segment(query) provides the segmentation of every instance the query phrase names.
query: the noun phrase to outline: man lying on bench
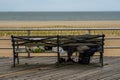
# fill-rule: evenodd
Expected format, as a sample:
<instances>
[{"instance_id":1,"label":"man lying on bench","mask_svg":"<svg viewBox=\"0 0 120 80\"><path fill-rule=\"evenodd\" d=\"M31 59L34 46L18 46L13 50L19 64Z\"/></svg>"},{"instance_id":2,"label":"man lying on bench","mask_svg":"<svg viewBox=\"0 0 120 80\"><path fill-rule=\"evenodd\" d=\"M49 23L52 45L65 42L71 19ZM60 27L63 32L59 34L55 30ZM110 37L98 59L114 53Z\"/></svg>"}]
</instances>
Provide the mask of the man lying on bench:
<instances>
[{"instance_id":1,"label":"man lying on bench","mask_svg":"<svg viewBox=\"0 0 120 80\"><path fill-rule=\"evenodd\" d=\"M79 58L78 63L87 64L91 63L90 62L90 57L94 55L95 51L96 53L100 48L100 46L89 46L85 45L81 46L80 45L75 47L69 46L63 47L64 50L68 52L67 53L68 57L67 62L75 62L72 58L73 53L77 51L79 54Z\"/></svg>"}]
</instances>

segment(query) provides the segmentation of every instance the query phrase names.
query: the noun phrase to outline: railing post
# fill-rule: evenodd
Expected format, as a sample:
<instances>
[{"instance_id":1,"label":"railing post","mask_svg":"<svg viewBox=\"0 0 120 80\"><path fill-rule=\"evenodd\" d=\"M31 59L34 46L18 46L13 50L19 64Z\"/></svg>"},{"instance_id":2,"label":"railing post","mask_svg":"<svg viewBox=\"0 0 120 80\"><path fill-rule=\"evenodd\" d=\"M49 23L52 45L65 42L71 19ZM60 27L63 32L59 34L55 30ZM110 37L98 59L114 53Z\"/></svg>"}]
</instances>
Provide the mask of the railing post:
<instances>
[{"instance_id":1,"label":"railing post","mask_svg":"<svg viewBox=\"0 0 120 80\"><path fill-rule=\"evenodd\" d=\"M27 31L27 36L30 36L30 30Z\"/></svg>"},{"instance_id":2,"label":"railing post","mask_svg":"<svg viewBox=\"0 0 120 80\"><path fill-rule=\"evenodd\" d=\"M30 36L30 30L27 31L27 36ZM28 52L28 58L30 58L30 52Z\"/></svg>"},{"instance_id":3,"label":"railing post","mask_svg":"<svg viewBox=\"0 0 120 80\"><path fill-rule=\"evenodd\" d=\"M89 35L90 33L91 35L91 30L90 29L87 30Z\"/></svg>"}]
</instances>

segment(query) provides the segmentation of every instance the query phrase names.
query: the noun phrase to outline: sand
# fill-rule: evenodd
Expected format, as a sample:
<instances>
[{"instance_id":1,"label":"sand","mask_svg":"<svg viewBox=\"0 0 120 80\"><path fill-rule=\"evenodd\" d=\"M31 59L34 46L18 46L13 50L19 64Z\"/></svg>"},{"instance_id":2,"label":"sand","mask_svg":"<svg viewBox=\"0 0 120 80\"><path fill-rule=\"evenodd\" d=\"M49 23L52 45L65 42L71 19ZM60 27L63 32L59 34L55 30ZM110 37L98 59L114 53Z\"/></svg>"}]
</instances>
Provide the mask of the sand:
<instances>
[{"instance_id":1,"label":"sand","mask_svg":"<svg viewBox=\"0 0 120 80\"><path fill-rule=\"evenodd\" d=\"M69 26L68 27L72 26L77 27L120 27L120 21L0 21L0 27L47 27L52 26L50 27L57 26L55 27L63 26L67 26L65 27Z\"/></svg>"},{"instance_id":2,"label":"sand","mask_svg":"<svg viewBox=\"0 0 120 80\"><path fill-rule=\"evenodd\" d=\"M67 27L83 27L81 28L86 27L94 27L98 28L96 27L101 28L113 28L117 27L115 28L120 28L120 21L0 21L0 28L5 27L3 28L7 27L11 28L16 27L14 28L23 27L62 27L60 26ZM105 51L105 56L120 56L120 49L113 49L109 50L107 48ZM4 50L6 49L2 50L0 49L0 57L12 57L12 50ZM12 47L11 45L11 41L0 40L0 48L2 47ZM110 41L106 41L105 44L108 45L120 46L120 40L116 41L112 41L114 40ZM33 55L38 56L42 54L32 54L33 56L35 56Z\"/></svg>"}]
</instances>

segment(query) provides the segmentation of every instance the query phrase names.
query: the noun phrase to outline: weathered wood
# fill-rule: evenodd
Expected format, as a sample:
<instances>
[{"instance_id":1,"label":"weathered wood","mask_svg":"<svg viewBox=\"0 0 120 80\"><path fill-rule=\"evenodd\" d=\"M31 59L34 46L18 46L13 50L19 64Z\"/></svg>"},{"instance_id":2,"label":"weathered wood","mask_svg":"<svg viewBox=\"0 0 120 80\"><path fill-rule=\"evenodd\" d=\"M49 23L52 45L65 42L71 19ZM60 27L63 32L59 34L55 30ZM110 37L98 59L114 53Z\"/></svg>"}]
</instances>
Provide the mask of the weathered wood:
<instances>
[{"instance_id":1,"label":"weathered wood","mask_svg":"<svg viewBox=\"0 0 120 80\"><path fill-rule=\"evenodd\" d=\"M97 64L82 65L78 64L63 64L57 65L55 64L56 60L56 57L35 57L27 59L27 58L20 57L21 63L21 65L19 65L15 68L11 68L11 66L12 58L7 58L0 60L0 80L119 80L120 78L120 61L120 57L104 57L104 66L103 68L99 67L97 67ZM93 58L96 63L97 61L97 59L95 58ZM35 63L39 63L40 64L35 64ZM24 64L27 63L26 65ZM45 63L47 64L44 64Z\"/></svg>"}]
</instances>

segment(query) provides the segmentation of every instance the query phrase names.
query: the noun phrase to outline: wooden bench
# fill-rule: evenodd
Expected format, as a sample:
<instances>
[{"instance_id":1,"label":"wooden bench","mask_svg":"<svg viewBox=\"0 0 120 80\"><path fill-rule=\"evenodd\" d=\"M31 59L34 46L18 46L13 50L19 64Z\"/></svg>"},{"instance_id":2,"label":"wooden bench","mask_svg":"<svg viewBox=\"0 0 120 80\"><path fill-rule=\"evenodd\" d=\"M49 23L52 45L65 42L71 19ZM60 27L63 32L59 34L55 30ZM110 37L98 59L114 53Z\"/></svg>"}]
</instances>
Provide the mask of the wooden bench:
<instances>
[{"instance_id":1,"label":"wooden bench","mask_svg":"<svg viewBox=\"0 0 120 80\"><path fill-rule=\"evenodd\" d=\"M74 35L76 36L72 35L68 36L69 35L65 36L58 36L60 35L54 36L13 36L12 34L11 39L12 37L13 54L13 65L15 68L16 60L17 58L17 62L19 65L19 58L18 53L27 53L29 54L35 52L36 54L36 51L32 51L30 48L31 46L35 46L39 47L40 46L44 47L43 51L41 48L39 51L40 52L44 53L49 52L53 52L50 50L45 48L47 47L57 47L57 60L59 63L61 58L60 55L59 48L62 47L74 47L75 49L76 50L72 50L75 51L79 52L79 58L81 58L81 55L83 55L82 58L84 60L86 59L84 59L86 55L80 54L82 53L75 48L78 46L82 46L85 45L90 47L90 49L86 51L89 53L91 53L91 52L91 50L93 54L95 52L99 52L100 54L100 63L102 67L103 65L103 61L104 45L104 37L106 36L102 35ZM92 49L96 47L97 45L97 49L93 51L92 50ZM88 55L90 57L91 55L92 54Z\"/></svg>"}]
</instances>

